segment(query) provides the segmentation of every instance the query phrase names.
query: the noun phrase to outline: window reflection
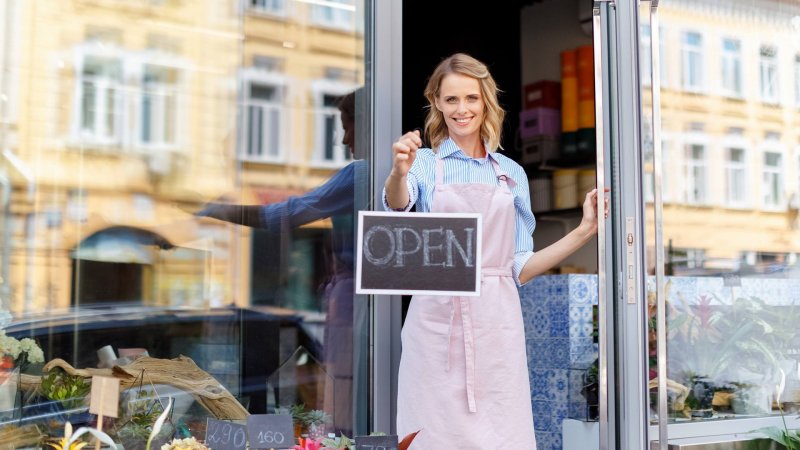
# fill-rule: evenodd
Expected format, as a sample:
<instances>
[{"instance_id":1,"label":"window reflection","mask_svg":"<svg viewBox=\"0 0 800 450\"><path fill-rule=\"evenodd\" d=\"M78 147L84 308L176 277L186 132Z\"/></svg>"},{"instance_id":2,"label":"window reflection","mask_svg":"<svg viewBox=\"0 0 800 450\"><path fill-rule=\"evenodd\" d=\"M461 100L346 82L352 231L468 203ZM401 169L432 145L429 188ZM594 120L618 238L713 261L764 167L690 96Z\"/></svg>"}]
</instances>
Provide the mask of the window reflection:
<instances>
[{"instance_id":1,"label":"window reflection","mask_svg":"<svg viewBox=\"0 0 800 450\"><path fill-rule=\"evenodd\" d=\"M242 412L263 413L278 407L304 408L323 418L314 433L353 432L355 412L354 364L368 361L352 349L365 336L353 335L355 308L351 286L353 213L364 206L367 160L352 157L356 101L344 115L341 99L364 84L362 4L354 1L304 2L261 0L205 2L137 1L0 2L0 21L14 25L1 31L0 106L0 207L0 329L10 336L34 338L48 360L79 369L128 363L145 354L162 361L185 355L235 397ZM8 424L44 426L47 434L64 431L43 425L50 416L39 406L49 402L33 384L26 384L11 401L12 408L0 407L0 442ZM273 229L251 228L193 215L211 201L230 205L251 204L277 211ZM221 413L193 393L173 386L155 386L159 393L182 398L174 420L201 439L206 417ZM8 405L3 395L4 369L17 369L35 377L42 373L41 362L25 367L0 367L0 405ZM290 222L285 212L316 194L321 201ZM110 434L121 432L113 422L105 427ZM72 402L86 412L85 397ZM339 184L335 194L324 189Z\"/></svg>"},{"instance_id":2,"label":"window reflection","mask_svg":"<svg viewBox=\"0 0 800 450\"><path fill-rule=\"evenodd\" d=\"M660 3L662 80L661 90L663 194L663 226L667 283L667 356L670 420L678 422L780 415L774 390L781 373L798 373L797 328L786 323L797 319L798 303L794 292L798 282L797 255L800 251L797 207L799 167L798 136L796 132L798 79L796 61L798 6L767 0L744 1L734 5L702 0L698 2L677 1ZM653 160L645 160L645 201L648 213L648 242L653 242ZM795 411L800 392L796 374L781 399L783 411ZM643 113L650 114L649 77L643 77ZM648 251L649 269L653 274L653 248ZM653 280L649 279L650 302L654 301ZM644 42L651 40L649 28L642 32ZM651 418L655 418L655 399L651 397ZM672 49L670 33L680 37ZM655 337L655 322L650 321L650 334ZM680 85L670 84L668 76L681 81Z\"/></svg>"}]
</instances>

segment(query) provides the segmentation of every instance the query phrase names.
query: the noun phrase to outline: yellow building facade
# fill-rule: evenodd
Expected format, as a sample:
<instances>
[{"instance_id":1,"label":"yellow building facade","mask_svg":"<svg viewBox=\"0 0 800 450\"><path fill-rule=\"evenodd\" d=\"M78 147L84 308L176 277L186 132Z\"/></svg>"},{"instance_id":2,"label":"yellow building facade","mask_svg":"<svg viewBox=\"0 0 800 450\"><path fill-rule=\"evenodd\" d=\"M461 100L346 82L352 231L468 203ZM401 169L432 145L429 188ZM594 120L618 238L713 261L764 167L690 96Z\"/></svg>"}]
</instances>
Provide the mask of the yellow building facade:
<instances>
[{"instance_id":1,"label":"yellow building facade","mask_svg":"<svg viewBox=\"0 0 800 450\"><path fill-rule=\"evenodd\" d=\"M192 204L202 198L233 189L235 167L228 158L235 142L236 87L234 83L242 40L238 11L230 4L167 1L133 2L75 0L63 2L6 2L5 9L15 27L5 32L6 43L20 57L5 72L14 74L15 112L12 139L5 139L2 171L14 187L7 226L11 235L4 245L8 258L8 307L15 312L24 312L137 297L148 304L202 304L232 296L221 287L233 275L215 250L228 248L231 234L218 225L200 225L179 207ZM84 300L83 295L98 288L103 293Z\"/></svg>"},{"instance_id":2,"label":"yellow building facade","mask_svg":"<svg viewBox=\"0 0 800 450\"><path fill-rule=\"evenodd\" d=\"M363 81L363 26L356 26L356 6L351 2L322 6L309 3L277 1L219 2L80 0L60 2L44 1L9 1L4 6L4 18L11 26L4 33L6 92L10 92L4 113L2 173L10 184L4 286L8 310L18 313L101 302L140 300L149 305L178 306L249 305L253 241L249 229L192 216L205 202L274 203L313 189L353 159L343 144L337 98L356 89ZM324 233L331 223L322 221L311 226Z\"/></svg>"},{"instance_id":3,"label":"yellow building facade","mask_svg":"<svg viewBox=\"0 0 800 450\"><path fill-rule=\"evenodd\" d=\"M663 152L664 244L670 246L676 274L694 272L760 271L770 263L795 263L800 246L797 217L800 206L800 92L800 46L798 23L785 19L791 11L800 12L797 4L790 2L740 2L715 6L715 2L675 1L661 9L660 29L662 146ZM650 73L644 73L645 115L650 117ZM643 60L650 59L650 27L643 27ZM653 212L651 206L648 210L648 230L653 230ZM648 162L646 178L652 186L652 164ZM653 201L653 189L645 189L647 202ZM645 146L651 145L651 136L645 135Z\"/></svg>"}]
</instances>

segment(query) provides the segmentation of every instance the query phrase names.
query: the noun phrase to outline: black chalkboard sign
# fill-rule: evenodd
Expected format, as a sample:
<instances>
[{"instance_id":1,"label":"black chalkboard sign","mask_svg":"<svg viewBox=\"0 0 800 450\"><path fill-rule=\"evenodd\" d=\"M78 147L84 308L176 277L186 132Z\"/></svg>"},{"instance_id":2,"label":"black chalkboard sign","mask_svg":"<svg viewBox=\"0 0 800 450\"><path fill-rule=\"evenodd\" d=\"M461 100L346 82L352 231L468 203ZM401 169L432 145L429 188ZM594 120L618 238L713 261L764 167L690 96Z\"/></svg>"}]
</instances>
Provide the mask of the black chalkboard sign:
<instances>
[{"instance_id":1,"label":"black chalkboard sign","mask_svg":"<svg viewBox=\"0 0 800 450\"><path fill-rule=\"evenodd\" d=\"M481 214L379 212L359 211L357 254L356 292L360 294L441 295L480 296L481 226Z\"/></svg>"},{"instance_id":2,"label":"black chalkboard sign","mask_svg":"<svg viewBox=\"0 0 800 450\"><path fill-rule=\"evenodd\" d=\"M245 425L208 418L206 430L205 445L212 450L243 450L247 448L247 433Z\"/></svg>"},{"instance_id":3,"label":"black chalkboard sign","mask_svg":"<svg viewBox=\"0 0 800 450\"><path fill-rule=\"evenodd\" d=\"M261 415L250 415L247 419L247 428L249 440L249 448L254 449L293 449L295 444L293 423L291 415L266 414Z\"/></svg>"},{"instance_id":4,"label":"black chalkboard sign","mask_svg":"<svg viewBox=\"0 0 800 450\"><path fill-rule=\"evenodd\" d=\"M361 436L355 438L356 450L397 450L399 445L398 436L396 435L389 436Z\"/></svg>"}]
</instances>

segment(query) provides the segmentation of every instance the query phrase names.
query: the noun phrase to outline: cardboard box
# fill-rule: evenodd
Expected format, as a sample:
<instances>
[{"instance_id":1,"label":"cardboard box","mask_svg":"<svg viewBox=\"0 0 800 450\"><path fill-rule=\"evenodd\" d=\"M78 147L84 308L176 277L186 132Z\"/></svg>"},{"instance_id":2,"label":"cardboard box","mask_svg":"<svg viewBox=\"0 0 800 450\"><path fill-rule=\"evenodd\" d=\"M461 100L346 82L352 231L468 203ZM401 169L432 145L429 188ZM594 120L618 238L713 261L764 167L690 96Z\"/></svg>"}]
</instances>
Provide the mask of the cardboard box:
<instances>
[{"instance_id":1,"label":"cardboard box","mask_svg":"<svg viewBox=\"0 0 800 450\"><path fill-rule=\"evenodd\" d=\"M535 138L523 140L521 160L523 164L528 164L539 163L543 161L551 161L559 158L559 149L558 140L545 136L540 136Z\"/></svg>"},{"instance_id":2,"label":"cardboard box","mask_svg":"<svg viewBox=\"0 0 800 450\"><path fill-rule=\"evenodd\" d=\"M560 134L561 125L560 120L561 115L559 110L551 108L536 108L525 110L520 113L520 133L522 138L526 139L545 136L556 140Z\"/></svg>"},{"instance_id":3,"label":"cardboard box","mask_svg":"<svg viewBox=\"0 0 800 450\"><path fill-rule=\"evenodd\" d=\"M557 81L542 80L524 86L523 109L530 109L542 107L545 108L560 109L561 105L561 84Z\"/></svg>"}]
</instances>

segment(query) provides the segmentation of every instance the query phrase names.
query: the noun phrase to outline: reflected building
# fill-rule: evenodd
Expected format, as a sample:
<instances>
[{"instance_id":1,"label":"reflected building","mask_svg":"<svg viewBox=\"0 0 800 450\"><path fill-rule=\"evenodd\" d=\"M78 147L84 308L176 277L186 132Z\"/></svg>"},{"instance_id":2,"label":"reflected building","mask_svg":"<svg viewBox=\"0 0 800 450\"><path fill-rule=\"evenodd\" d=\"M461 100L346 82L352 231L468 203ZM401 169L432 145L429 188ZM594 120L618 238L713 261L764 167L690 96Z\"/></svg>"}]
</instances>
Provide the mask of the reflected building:
<instances>
[{"instance_id":1,"label":"reflected building","mask_svg":"<svg viewBox=\"0 0 800 450\"><path fill-rule=\"evenodd\" d=\"M222 255L230 252L225 228L193 224L176 205L196 200L197 196L232 189L236 165L220 163L219 155L229 154L235 144L238 54L241 43L238 12L234 5L218 2L200 4L170 1L125 2L78 0L60 2L4 2L5 12L13 26L3 31L6 48L14 48L20 59L10 61L3 72L15 84L12 102L16 120L11 133L4 133L2 172L13 188L6 233L8 307L16 313L95 303L138 301L153 305L194 305L221 304L232 297L229 280L232 276Z\"/></svg>"},{"instance_id":2,"label":"reflected building","mask_svg":"<svg viewBox=\"0 0 800 450\"><path fill-rule=\"evenodd\" d=\"M800 250L800 136L797 132L800 121L800 8L796 2L777 0L757 2L743 1L727 2L674 0L661 13L659 51L661 55L661 101L663 165L664 232L668 273L679 275L737 272L743 275L772 272L795 264ZM649 64L651 30L649 24L642 24L642 68ZM643 113L650 120L650 70L642 70L644 89ZM646 161L645 197L651 207L653 199L652 161ZM643 136L645 148L652 154L652 135ZM652 230L652 211L650 207L648 227Z\"/></svg>"}]
</instances>

